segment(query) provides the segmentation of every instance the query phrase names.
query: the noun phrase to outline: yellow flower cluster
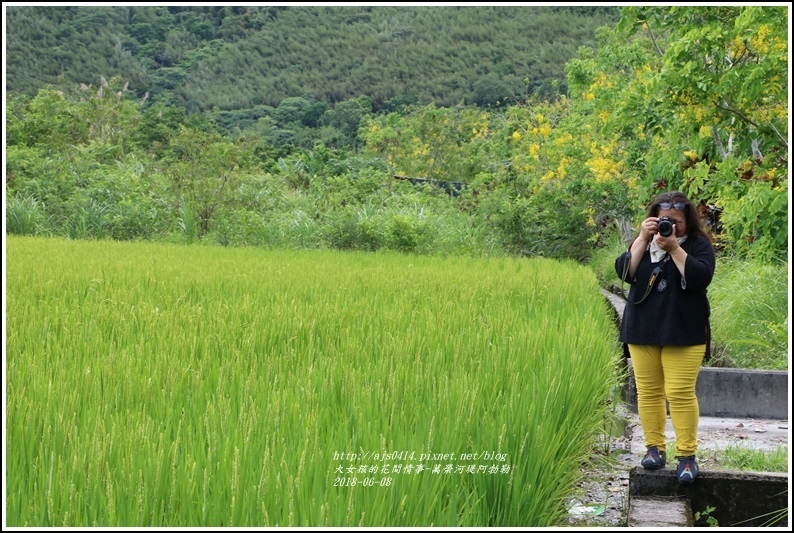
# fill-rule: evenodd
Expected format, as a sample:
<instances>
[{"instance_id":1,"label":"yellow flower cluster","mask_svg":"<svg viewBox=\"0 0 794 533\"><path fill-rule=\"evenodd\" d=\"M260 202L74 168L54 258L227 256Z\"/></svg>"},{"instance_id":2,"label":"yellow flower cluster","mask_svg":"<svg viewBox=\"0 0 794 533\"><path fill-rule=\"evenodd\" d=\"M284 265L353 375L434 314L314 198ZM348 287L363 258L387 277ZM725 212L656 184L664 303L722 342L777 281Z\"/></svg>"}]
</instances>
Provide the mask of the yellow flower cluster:
<instances>
[{"instance_id":1,"label":"yellow flower cluster","mask_svg":"<svg viewBox=\"0 0 794 533\"><path fill-rule=\"evenodd\" d=\"M781 120L786 121L788 120L788 107L783 103L779 103L775 105L768 108L768 112L773 116Z\"/></svg>"},{"instance_id":2,"label":"yellow flower cluster","mask_svg":"<svg viewBox=\"0 0 794 533\"><path fill-rule=\"evenodd\" d=\"M769 34L769 27L766 23L759 27L757 32L750 38L750 46L753 51L760 54L766 54L769 50L769 46L767 42L767 37Z\"/></svg>"},{"instance_id":3,"label":"yellow flower cluster","mask_svg":"<svg viewBox=\"0 0 794 533\"><path fill-rule=\"evenodd\" d=\"M746 49L744 41L741 34L737 34L734 38L731 44L730 53L731 60L734 60L744 54Z\"/></svg>"},{"instance_id":4,"label":"yellow flower cluster","mask_svg":"<svg viewBox=\"0 0 794 533\"><path fill-rule=\"evenodd\" d=\"M699 106L693 106L692 110L695 118L696 123L697 122L702 122L707 112L707 111L704 106L697 105Z\"/></svg>"},{"instance_id":5,"label":"yellow flower cluster","mask_svg":"<svg viewBox=\"0 0 794 533\"><path fill-rule=\"evenodd\" d=\"M545 138L547 138L551 130L551 125L547 123L545 123L540 126L539 131L541 135Z\"/></svg>"},{"instance_id":6,"label":"yellow flower cluster","mask_svg":"<svg viewBox=\"0 0 794 533\"><path fill-rule=\"evenodd\" d=\"M595 213L595 209L591 206L584 211L588 216L587 225L592 227L596 226L594 218Z\"/></svg>"},{"instance_id":7,"label":"yellow flower cluster","mask_svg":"<svg viewBox=\"0 0 794 533\"><path fill-rule=\"evenodd\" d=\"M515 141L517 141L521 139L521 135L518 131L514 131L511 137Z\"/></svg>"},{"instance_id":8,"label":"yellow flower cluster","mask_svg":"<svg viewBox=\"0 0 794 533\"><path fill-rule=\"evenodd\" d=\"M532 173L535 169L535 167L523 161L518 157L514 157L511 161L512 166L518 171L523 173L528 174Z\"/></svg>"},{"instance_id":9,"label":"yellow flower cluster","mask_svg":"<svg viewBox=\"0 0 794 533\"><path fill-rule=\"evenodd\" d=\"M420 156L427 155L430 151L429 146L422 142L417 136L412 139L412 143L417 146L414 150L412 156Z\"/></svg>"},{"instance_id":10,"label":"yellow flower cluster","mask_svg":"<svg viewBox=\"0 0 794 533\"><path fill-rule=\"evenodd\" d=\"M646 64L645 63L642 67L635 69L635 76L640 77L645 74L648 74L652 72L650 65Z\"/></svg>"},{"instance_id":11,"label":"yellow flower cluster","mask_svg":"<svg viewBox=\"0 0 794 533\"><path fill-rule=\"evenodd\" d=\"M609 79L604 72L600 72L596 77L593 83L591 84L590 89L603 88L610 88L614 85Z\"/></svg>"},{"instance_id":12,"label":"yellow flower cluster","mask_svg":"<svg viewBox=\"0 0 794 533\"><path fill-rule=\"evenodd\" d=\"M559 176L560 179L564 179L567 174L565 167L568 163L568 159L566 158L562 158L558 167L557 172Z\"/></svg>"},{"instance_id":13,"label":"yellow flower cluster","mask_svg":"<svg viewBox=\"0 0 794 533\"><path fill-rule=\"evenodd\" d=\"M488 134L488 125L486 121L485 123L479 124L480 128L474 127L472 128L472 132L474 136L473 139L476 139L484 137Z\"/></svg>"},{"instance_id":14,"label":"yellow flower cluster","mask_svg":"<svg viewBox=\"0 0 794 533\"><path fill-rule=\"evenodd\" d=\"M568 133L556 139L555 138L554 144L557 145L563 145L569 142L573 141L573 135L569 133Z\"/></svg>"},{"instance_id":15,"label":"yellow flower cluster","mask_svg":"<svg viewBox=\"0 0 794 533\"><path fill-rule=\"evenodd\" d=\"M702 125L699 130L699 137L703 138L708 137L712 134L710 128L706 125Z\"/></svg>"},{"instance_id":16,"label":"yellow flower cluster","mask_svg":"<svg viewBox=\"0 0 794 533\"><path fill-rule=\"evenodd\" d=\"M622 168L622 163L609 160L609 159L600 156L587 161L587 166L593 174L597 183L603 183L612 179L618 179Z\"/></svg>"},{"instance_id":17,"label":"yellow flower cluster","mask_svg":"<svg viewBox=\"0 0 794 533\"><path fill-rule=\"evenodd\" d=\"M773 38L772 41L772 48L776 51L778 52L783 51L787 51L788 49L788 44L786 40L781 39L777 38Z\"/></svg>"},{"instance_id":18,"label":"yellow flower cluster","mask_svg":"<svg viewBox=\"0 0 794 533\"><path fill-rule=\"evenodd\" d=\"M529 148L530 156L537 160L539 159L538 153L540 148L539 144L535 143L534 143L529 146Z\"/></svg>"}]
</instances>

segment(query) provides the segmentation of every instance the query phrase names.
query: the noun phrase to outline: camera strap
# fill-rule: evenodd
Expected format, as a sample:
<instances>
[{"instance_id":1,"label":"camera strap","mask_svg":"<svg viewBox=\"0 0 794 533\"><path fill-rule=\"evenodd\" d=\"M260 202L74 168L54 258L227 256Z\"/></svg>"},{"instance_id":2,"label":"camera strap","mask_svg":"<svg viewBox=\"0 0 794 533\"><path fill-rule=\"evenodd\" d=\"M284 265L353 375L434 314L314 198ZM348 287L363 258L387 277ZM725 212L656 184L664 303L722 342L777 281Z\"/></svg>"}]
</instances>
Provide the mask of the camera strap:
<instances>
[{"instance_id":1,"label":"camera strap","mask_svg":"<svg viewBox=\"0 0 794 533\"><path fill-rule=\"evenodd\" d=\"M670 255L668 253L653 270L651 274L644 294L640 300L635 302L626 297L627 303L639 304L643 302L649 295L653 288L655 282L661 273L664 267L670 259ZM625 263L624 272L621 281L621 289L625 293L624 287L623 287L630 263L630 257Z\"/></svg>"}]
</instances>

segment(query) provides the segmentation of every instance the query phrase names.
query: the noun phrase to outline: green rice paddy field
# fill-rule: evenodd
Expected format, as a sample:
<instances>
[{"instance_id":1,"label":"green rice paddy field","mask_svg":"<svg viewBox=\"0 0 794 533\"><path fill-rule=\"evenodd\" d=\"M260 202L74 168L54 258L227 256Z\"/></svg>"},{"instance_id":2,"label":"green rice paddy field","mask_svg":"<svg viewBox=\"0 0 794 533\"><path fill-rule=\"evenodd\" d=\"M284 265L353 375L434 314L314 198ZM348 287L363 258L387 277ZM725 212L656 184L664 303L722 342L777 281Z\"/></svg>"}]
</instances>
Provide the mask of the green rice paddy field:
<instances>
[{"instance_id":1,"label":"green rice paddy field","mask_svg":"<svg viewBox=\"0 0 794 533\"><path fill-rule=\"evenodd\" d=\"M562 524L565 497L570 493L602 427L616 380L616 331L594 275L582 266L542 259L481 259L424 257L384 253L235 249L143 243L96 242L8 236L6 243L6 520L8 526L548 526Z\"/></svg>"}]
</instances>

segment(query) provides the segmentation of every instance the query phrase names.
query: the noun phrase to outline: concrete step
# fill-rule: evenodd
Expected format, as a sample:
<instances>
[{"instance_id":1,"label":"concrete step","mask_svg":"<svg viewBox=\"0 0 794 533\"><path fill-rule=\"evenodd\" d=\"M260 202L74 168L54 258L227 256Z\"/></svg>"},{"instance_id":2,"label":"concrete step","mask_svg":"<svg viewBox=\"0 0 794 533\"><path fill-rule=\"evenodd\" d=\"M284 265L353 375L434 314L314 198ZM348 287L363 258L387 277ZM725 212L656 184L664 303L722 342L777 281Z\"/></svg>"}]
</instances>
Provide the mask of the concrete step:
<instances>
[{"instance_id":1,"label":"concrete step","mask_svg":"<svg viewBox=\"0 0 794 533\"><path fill-rule=\"evenodd\" d=\"M688 501L683 499L648 497L635 497L630 500L627 524L629 527L660 528L693 527L693 517L691 507Z\"/></svg>"},{"instance_id":2,"label":"concrete step","mask_svg":"<svg viewBox=\"0 0 794 533\"><path fill-rule=\"evenodd\" d=\"M643 507L647 499L660 499L664 501L684 501L688 503L690 526L695 515L700 515L693 525L697 527L708 527L707 519L711 517L722 527L758 527L766 525L772 515L788 508L788 475L784 473L774 473L701 470L693 485L679 485L674 468L669 466L665 469L651 471L636 467L630 471L629 492L629 514L627 521L629 525L646 525L647 520L664 521L671 519L679 520L687 516L685 511L672 511L677 507L669 507L670 516ZM789 521L787 515L783 520L773 525L787 528Z\"/></svg>"}]
</instances>

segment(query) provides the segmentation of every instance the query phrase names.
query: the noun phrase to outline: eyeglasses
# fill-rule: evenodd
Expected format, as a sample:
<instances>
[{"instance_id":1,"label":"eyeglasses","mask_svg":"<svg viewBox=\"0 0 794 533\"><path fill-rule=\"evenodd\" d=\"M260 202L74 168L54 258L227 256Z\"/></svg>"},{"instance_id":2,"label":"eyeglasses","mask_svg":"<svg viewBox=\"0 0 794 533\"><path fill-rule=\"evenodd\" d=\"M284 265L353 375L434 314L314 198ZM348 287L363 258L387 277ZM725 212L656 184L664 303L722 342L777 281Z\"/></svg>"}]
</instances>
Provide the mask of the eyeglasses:
<instances>
[{"instance_id":1,"label":"eyeglasses","mask_svg":"<svg viewBox=\"0 0 794 533\"><path fill-rule=\"evenodd\" d=\"M685 203L681 202L672 203L670 202L662 202L658 204L661 210L667 210L673 208L678 211L685 211Z\"/></svg>"}]
</instances>

